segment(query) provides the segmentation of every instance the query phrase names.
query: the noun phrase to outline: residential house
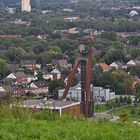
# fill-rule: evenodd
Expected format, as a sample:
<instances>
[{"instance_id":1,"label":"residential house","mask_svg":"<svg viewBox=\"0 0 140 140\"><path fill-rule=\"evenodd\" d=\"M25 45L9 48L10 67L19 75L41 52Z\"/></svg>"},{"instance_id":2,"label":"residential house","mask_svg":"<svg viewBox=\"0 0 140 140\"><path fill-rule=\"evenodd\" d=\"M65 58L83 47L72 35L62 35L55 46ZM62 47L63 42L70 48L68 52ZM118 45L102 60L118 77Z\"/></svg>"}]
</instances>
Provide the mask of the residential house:
<instances>
[{"instance_id":1,"label":"residential house","mask_svg":"<svg viewBox=\"0 0 140 140\"><path fill-rule=\"evenodd\" d=\"M43 75L43 79L46 80L50 80L48 79L53 80L53 75L51 73L44 69L45 70L41 70L41 72Z\"/></svg>"},{"instance_id":2,"label":"residential house","mask_svg":"<svg viewBox=\"0 0 140 140\"><path fill-rule=\"evenodd\" d=\"M16 84L20 85L29 83L28 82L28 76L23 72L18 72L16 73L12 73L8 75L5 79L7 81L12 81L13 82L14 80L15 84Z\"/></svg>"},{"instance_id":3,"label":"residential house","mask_svg":"<svg viewBox=\"0 0 140 140\"><path fill-rule=\"evenodd\" d=\"M78 21L81 19L78 17L65 17L64 20L69 22L73 22Z\"/></svg>"},{"instance_id":4,"label":"residential house","mask_svg":"<svg viewBox=\"0 0 140 140\"><path fill-rule=\"evenodd\" d=\"M58 60L58 62L57 62L59 66L67 67L68 65L67 59L60 59L62 60Z\"/></svg>"},{"instance_id":5,"label":"residential house","mask_svg":"<svg viewBox=\"0 0 140 140\"><path fill-rule=\"evenodd\" d=\"M61 79L61 75L60 71L57 70L57 69L53 69L55 70L51 71L52 76L53 74L53 79L57 80L60 79Z\"/></svg>"},{"instance_id":6,"label":"residential house","mask_svg":"<svg viewBox=\"0 0 140 140\"><path fill-rule=\"evenodd\" d=\"M47 70L42 71L43 75L43 78L46 80L51 79L52 80L56 80L61 79L61 75L60 71L59 71L56 69L52 70L51 72L45 71Z\"/></svg>"},{"instance_id":7,"label":"residential house","mask_svg":"<svg viewBox=\"0 0 140 140\"><path fill-rule=\"evenodd\" d=\"M136 66L136 64L133 60L129 60L131 61L127 62L127 66L129 67L133 66L131 67Z\"/></svg>"},{"instance_id":8,"label":"residential house","mask_svg":"<svg viewBox=\"0 0 140 140\"><path fill-rule=\"evenodd\" d=\"M4 85L0 87L0 93L3 93L4 96L9 93L12 97L18 97L25 96L26 95L26 91L21 88L22 87L15 86L11 85L13 86L9 85Z\"/></svg>"},{"instance_id":9,"label":"residential house","mask_svg":"<svg viewBox=\"0 0 140 140\"><path fill-rule=\"evenodd\" d=\"M136 16L140 15L139 14L137 11L133 10L128 14L132 17Z\"/></svg>"},{"instance_id":10,"label":"residential house","mask_svg":"<svg viewBox=\"0 0 140 140\"><path fill-rule=\"evenodd\" d=\"M27 84L28 82L28 76L23 72L18 72L15 74L16 78L16 84L22 85L23 84Z\"/></svg>"},{"instance_id":11,"label":"residential house","mask_svg":"<svg viewBox=\"0 0 140 140\"><path fill-rule=\"evenodd\" d=\"M78 34L79 32L77 28L76 27L74 28L70 28L68 31L69 34Z\"/></svg>"},{"instance_id":12,"label":"residential house","mask_svg":"<svg viewBox=\"0 0 140 140\"><path fill-rule=\"evenodd\" d=\"M108 66L112 69L118 70L117 69L120 67L114 62L112 63Z\"/></svg>"},{"instance_id":13,"label":"residential house","mask_svg":"<svg viewBox=\"0 0 140 140\"><path fill-rule=\"evenodd\" d=\"M69 65L67 61L67 59L62 59L58 60L52 60L52 63L51 63L54 67L57 66L68 67Z\"/></svg>"},{"instance_id":14,"label":"residential house","mask_svg":"<svg viewBox=\"0 0 140 140\"><path fill-rule=\"evenodd\" d=\"M29 75L27 76L28 78L27 80L29 84L31 82L37 80L37 76L33 75Z\"/></svg>"},{"instance_id":15,"label":"residential house","mask_svg":"<svg viewBox=\"0 0 140 140\"><path fill-rule=\"evenodd\" d=\"M114 62L118 65L118 69L125 71L127 70L127 65L125 63L117 61L118 62Z\"/></svg>"},{"instance_id":16,"label":"residential house","mask_svg":"<svg viewBox=\"0 0 140 140\"><path fill-rule=\"evenodd\" d=\"M37 38L42 40L46 40L48 36L46 35L38 35Z\"/></svg>"},{"instance_id":17,"label":"residential house","mask_svg":"<svg viewBox=\"0 0 140 140\"><path fill-rule=\"evenodd\" d=\"M16 86L12 86L13 92L12 93L12 97L19 97L27 95L26 94L26 90L24 90L24 89L20 87L15 85Z\"/></svg>"},{"instance_id":18,"label":"residential house","mask_svg":"<svg viewBox=\"0 0 140 140\"><path fill-rule=\"evenodd\" d=\"M24 67L26 67L28 69L35 70L36 68L36 60L22 60L21 62L21 66Z\"/></svg>"},{"instance_id":19,"label":"residential house","mask_svg":"<svg viewBox=\"0 0 140 140\"><path fill-rule=\"evenodd\" d=\"M45 80L43 81L34 81L30 84L28 92L29 91L30 91L34 93L34 94L47 93L48 93L48 84Z\"/></svg>"},{"instance_id":20,"label":"residential house","mask_svg":"<svg viewBox=\"0 0 140 140\"><path fill-rule=\"evenodd\" d=\"M103 72L109 71L110 69L110 67L105 63L99 63L95 65L100 68L100 70L101 68Z\"/></svg>"}]
</instances>

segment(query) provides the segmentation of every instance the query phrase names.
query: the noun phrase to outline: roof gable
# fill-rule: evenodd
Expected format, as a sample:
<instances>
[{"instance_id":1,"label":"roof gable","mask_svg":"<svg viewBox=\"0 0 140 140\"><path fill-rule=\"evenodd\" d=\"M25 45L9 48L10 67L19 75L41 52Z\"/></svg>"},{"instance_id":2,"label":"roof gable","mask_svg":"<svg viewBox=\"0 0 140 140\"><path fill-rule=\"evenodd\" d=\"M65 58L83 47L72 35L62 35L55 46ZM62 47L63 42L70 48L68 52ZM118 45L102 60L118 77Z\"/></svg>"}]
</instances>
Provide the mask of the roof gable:
<instances>
[{"instance_id":1,"label":"roof gable","mask_svg":"<svg viewBox=\"0 0 140 140\"><path fill-rule=\"evenodd\" d=\"M105 63L100 63L97 65L103 69L109 69L109 66Z\"/></svg>"},{"instance_id":2,"label":"roof gable","mask_svg":"<svg viewBox=\"0 0 140 140\"><path fill-rule=\"evenodd\" d=\"M129 65L135 66L137 64L132 60L131 60L126 64Z\"/></svg>"},{"instance_id":3,"label":"roof gable","mask_svg":"<svg viewBox=\"0 0 140 140\"><path fill-rule=\"evenodd\" d=\"M12 73L10 74L5 78L13 79L16 79L16 76Z\"/></svg>"},{"instance_id":4,"label":"roof gable","mask_svg":"<svg viewBox=\"0 0 140 140\"><path fill-rule=\"evenodd\" d=\"M0 92L5 92L4 88L1 86L0 88Z\"/></svg>"},{"instance_id":5,"label":"roof gable","mask_svg":"<svg viewBox=\"0 0 140 140\"><path fill-rule=\"evenodd\" d=\"M51 71L52 74L60 74L60 73L57 69L53 69L55 70Z\"/></svg>"},{"instance_id":6,"label":"roof gable","mask_svg":"<svg viewBox=\"0 0 140 140\"><path fill-rule=\"evenodd\" d=\"M114 62L108 66L118 68L118 65Z\"/></svg>"}]
</instances>

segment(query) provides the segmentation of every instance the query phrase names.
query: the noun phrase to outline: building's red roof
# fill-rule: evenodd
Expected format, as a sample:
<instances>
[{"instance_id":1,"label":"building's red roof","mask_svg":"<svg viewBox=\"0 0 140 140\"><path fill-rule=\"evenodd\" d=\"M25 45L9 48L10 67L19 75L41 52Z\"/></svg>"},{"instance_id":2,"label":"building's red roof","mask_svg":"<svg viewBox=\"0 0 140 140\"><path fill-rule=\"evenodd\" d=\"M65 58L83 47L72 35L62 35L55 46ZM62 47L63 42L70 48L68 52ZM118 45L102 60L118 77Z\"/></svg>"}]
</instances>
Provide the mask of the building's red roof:
<instances>
[{"instance_id":1,"label":"building's red roof","mask_svg":"<svg viewBox=\"0 0 140 140\"><path fill-rule=\"evenodd\" d=\"M105 63L100 63L97 65L103 69L109 69L109 66Z\"/></svg>"},{"instance_id":2,"label":"building's red roof","mask_svg":"<svg viewBox=\"0 0 140 140\"><path fill-rule=\"evenodd\" d=\"M8 34L0 34L0 37L19 37L20 35Z\"/></svg>"}]
</instances>

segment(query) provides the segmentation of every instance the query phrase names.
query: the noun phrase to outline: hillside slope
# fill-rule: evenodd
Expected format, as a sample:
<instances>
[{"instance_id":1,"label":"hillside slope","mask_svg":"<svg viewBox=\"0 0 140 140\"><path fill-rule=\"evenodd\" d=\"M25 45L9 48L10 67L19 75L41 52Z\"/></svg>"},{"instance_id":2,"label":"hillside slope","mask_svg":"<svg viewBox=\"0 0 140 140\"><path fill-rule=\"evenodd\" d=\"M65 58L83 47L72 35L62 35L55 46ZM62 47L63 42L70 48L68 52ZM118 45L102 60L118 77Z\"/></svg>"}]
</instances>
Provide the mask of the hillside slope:
<instances>
[{"instance_id":1,"label":"hillside slope","mask_svg":"<svg viewBox=\"0 0 140 140\"><path fill-rule=\"evenodd\" d=\"M128 123L114 122L116 123L105 122L101 122L95 123L87 121L79 120L64 120L48 121L50 122L45 121L25 120L20 120L22 119L17 120L11 119L1 119L0 122L0 139L3 140L140 140L140 126L135 125Z\"/></svg>"}]
</instances>

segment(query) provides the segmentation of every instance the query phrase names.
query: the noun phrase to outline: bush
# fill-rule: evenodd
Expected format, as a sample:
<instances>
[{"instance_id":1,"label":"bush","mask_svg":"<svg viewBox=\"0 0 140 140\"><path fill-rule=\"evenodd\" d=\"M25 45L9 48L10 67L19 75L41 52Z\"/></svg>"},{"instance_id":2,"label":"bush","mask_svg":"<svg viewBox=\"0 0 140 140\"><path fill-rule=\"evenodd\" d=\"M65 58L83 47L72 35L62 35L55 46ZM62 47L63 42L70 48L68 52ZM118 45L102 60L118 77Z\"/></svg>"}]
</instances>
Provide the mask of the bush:
<instances>
[{"instance_id":1,"label":"bush","mask_svg":"<svg viewBox=\"0 0 140 140\"><path fill-rule=\"evenodd\" d=\"M134 109L132 109L130 113L131 114L135 114L136 113Z\"/></svg>"},{"instance_id":2,"label":"bush","mask_svg":"<svg viewBox=\"0 0 140 140\"><path fill-rule=\"evenodd\" d=\"M130 96L129 96L126 101L128 103L126 104L131 104L132 101Z\"/></svg>"},{"instance_id":3,"label":"bush","mask_svg":"<svg viewBox=\"0 0 140 140\"><path fill-rule=\"evenodd\" d=\"M137 114L140 115L140 110L138 110Z\"/></svg>"},{"instance_id":4,"label":"bush","mask_svg":"<svg viewBox=\"0 0 140 140\"><path fill-rule=\"evenodd\" d=\"M121 114L120 117L121 121L125 122L126 121L128 120L128 114L129 113L125 112Z\"/></svg>"},{"instance_id":5,"label":"bush","mask_svg":"<svg viewBox=\"0 0 140 140\"><path fill-rule=\"evenodd\" d=\"M20 106L15 105L12 107L11 107L7 105L1 105L0 110L0 118L7 118L22 119L30 119L32 114L32 113L29 109L18 107Z\"/></svg>"}]
</instances>

